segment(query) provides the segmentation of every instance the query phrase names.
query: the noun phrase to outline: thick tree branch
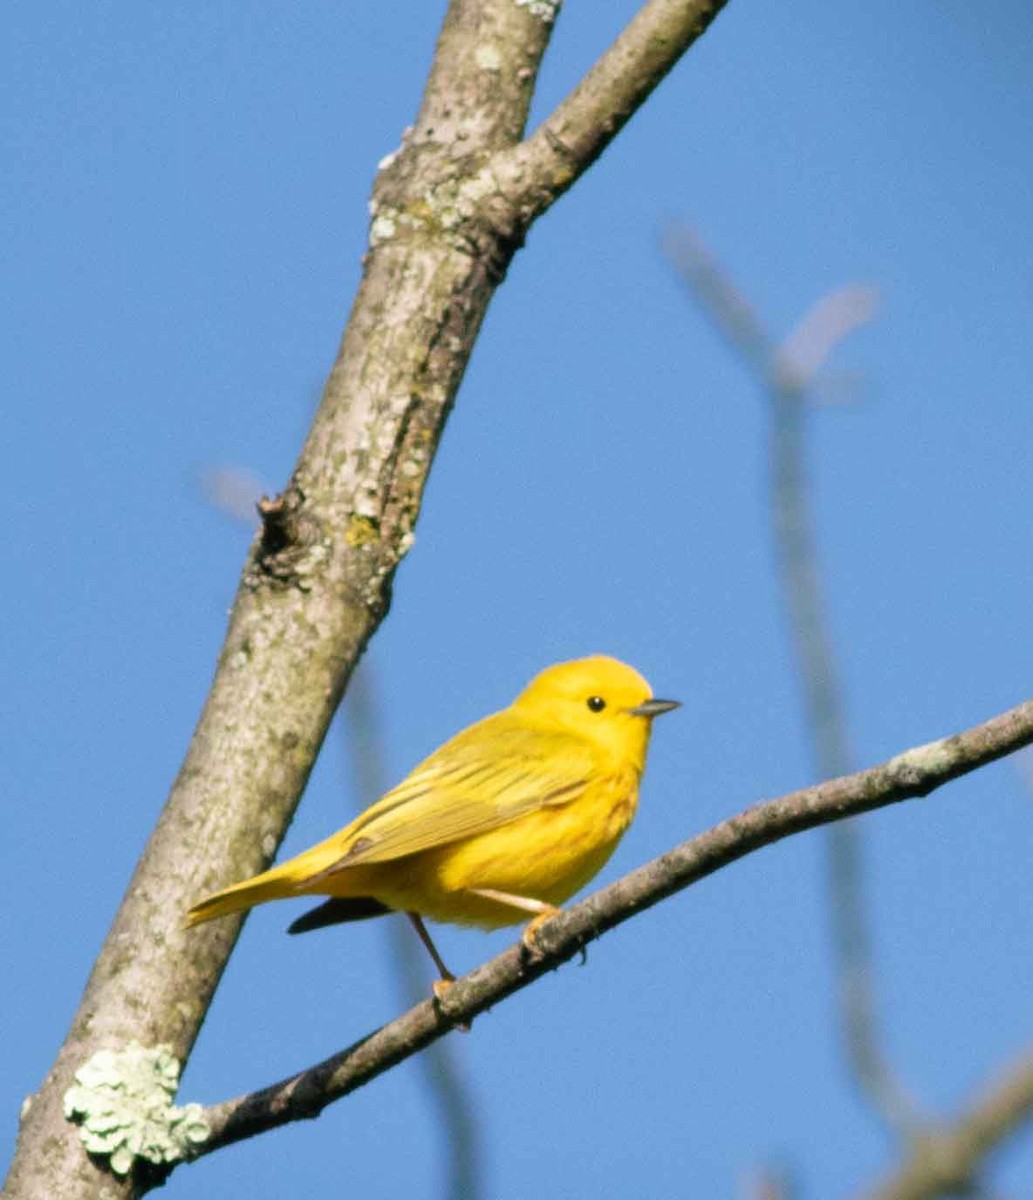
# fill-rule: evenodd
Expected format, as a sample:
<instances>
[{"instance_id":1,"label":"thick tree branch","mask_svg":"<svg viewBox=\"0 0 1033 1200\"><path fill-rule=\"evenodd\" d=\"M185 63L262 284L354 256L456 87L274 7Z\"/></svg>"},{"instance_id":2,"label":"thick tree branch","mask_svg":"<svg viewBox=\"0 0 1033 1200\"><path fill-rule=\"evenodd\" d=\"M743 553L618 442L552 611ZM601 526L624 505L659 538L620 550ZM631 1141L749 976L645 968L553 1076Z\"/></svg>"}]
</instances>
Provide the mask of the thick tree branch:
<instances>
[{"instance_id":1,"label":"thick tree branch","mask_svg":"<svg viewBox=\"0 0 1033 1200\"><path fill-rule=\"evenodd\" d=\"M91 1164L61 1106L75 1070L101 1048L164 1044L185 1061L240 927L233 919L200 933L183 931L182 913L190 898L264 868L283 836L351 670L388 606L393 573L409 545L433 455L483 316L515 244L500 241L474 212L442 220L456 173L455 146L467 156L492 152L521 132L548 27L509 0L454 0L440 41L450 70L432 72L422 112L454 109L464 122L462 135L439 144L429 128L376 179L375 202L390 214L373 223L370 254L340 350L305 445L283 496L262 506L263 526L245 566L213 685L179 776L125 896L56 1064L26 1112L5 1194L13 1200L133 1195L134 1177L116 1179ZM489 61L476 53L486 24L501 32Z\"/></svg>"},{"instance_id":2,"label":"thick tree branch","mask_svg":"<svg viewBox=\"0 0 1033 1200\"><path fill-rule=\"evenodd\" d=\"M932 1200L955 1193L960 1194L971 1185L972 1179L989 1154L1033 1118L1033 1051L1032 1047L1027 1055L972 1103L968 1110L953 1123L928 1131L914 1143L908 1158L895 1174L874 1189L863 1193L864 1200Z\"/></svg>"},{"instance_id":3,"label":"thick tree branch","mask_svg":"<svg viewBox=\"0 0 1033 1200\"><path fill-rule=\"evenodd\" d=\"M348 1049L307 1070L263 1090L209 1107L204 1113L212 1134L197 1150L197 1156L296 1120L314 1117L328 1104L346 1095L566 961L606 931L747 854L799 832L926 794L1033 741L1033 704L1031 700L972 729L908 751L876 767L761 803L693 838L568 909L540 928L533 957L519 943L453 984L444 1002L427 1000Z\"/></svg>"},{"instance_id":4,"label":"thick tree branch","mask_svg":"<svg viewBox=\"0 0 1033 1200\"><path fill-rule=\"evenodd\" d=\"M529 207L514 204L489 166L522 135L532 91L552 27L541 6L505 0L451 0L415 128L385 163L374 184L369 255L338 355L301 455L283 495L261 505L263 524L245 565L212 687L182 767L91 974L68 1036L46 1080L24 1109L16 1152L5 1186L6 1200L121 1200L151 1186L138 1170L118 1178L88 1158L62 1106L75 1071L100 1050L165 1046L177 1061L185 1062L241 925L233 919L186 933L181 913L192 898L265 868L286 830L349 675L388 606L394 572L410 545L431 462L488 304L532 218L587 167L721 5L653 0L631 27L637 31L571 99L557 133L573 138L576 160L564 166L562 187L541 139L532 142L520 176L539 201ZM595 138L587 130L593 119L605 126ZM624 87L618 77L622 69L634 74Z\"/></svg>"},{"instance_id":5,"label":"thick tree branch","mask_svg":"<svg viewBox=\"0 0 1033 1200\"><path fill-rule=\"evenodd\" d=\"M728 0L649 0L573 91L560 104L520 146L496 156L495 169L511 202L519 207L528 223L552 204L595 161L691 45L705 32Z\"/></svg>"}]
</instances>

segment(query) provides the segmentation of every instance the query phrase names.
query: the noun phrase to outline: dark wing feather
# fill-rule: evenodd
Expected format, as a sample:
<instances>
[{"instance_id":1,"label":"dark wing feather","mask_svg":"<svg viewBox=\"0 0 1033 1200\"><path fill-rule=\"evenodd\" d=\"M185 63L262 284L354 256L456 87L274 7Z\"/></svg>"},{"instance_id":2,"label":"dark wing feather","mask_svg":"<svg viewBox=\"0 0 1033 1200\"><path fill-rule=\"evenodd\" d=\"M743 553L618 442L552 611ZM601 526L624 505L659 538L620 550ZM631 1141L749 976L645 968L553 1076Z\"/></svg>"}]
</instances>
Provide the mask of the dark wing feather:
<instances>
[{"instance_id":1,"label":"dark wing feather","mask_svg":"<svg viewBox=\"0 0 1033 1200\"><path fill-rule=\"evenodd\" d=\"M370 918L388 913L392 910L380 902L370 897L356 897L352 898L332 898L304 914L293 922L286 931L291 934L297 934L341 923Z\"/></svg>"}]
</instances>

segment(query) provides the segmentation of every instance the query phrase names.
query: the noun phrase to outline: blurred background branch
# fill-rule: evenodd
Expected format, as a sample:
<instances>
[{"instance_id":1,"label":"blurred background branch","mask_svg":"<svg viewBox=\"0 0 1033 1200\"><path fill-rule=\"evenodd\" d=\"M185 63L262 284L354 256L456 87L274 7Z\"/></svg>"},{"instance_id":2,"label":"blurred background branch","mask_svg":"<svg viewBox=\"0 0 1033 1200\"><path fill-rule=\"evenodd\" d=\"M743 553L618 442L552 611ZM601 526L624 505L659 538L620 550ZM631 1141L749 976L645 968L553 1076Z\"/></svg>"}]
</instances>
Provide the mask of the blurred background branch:
<instances>
[{"instance_id":1,"label":"blurred background branch","mask_svg":"<svg viewBox=\"0 0 1033 1200\"><path fill-rule=\"evenodd\" d=\"M913 1144L906 1159L894 1174L874 1189L861 1194L864 1200L935 1200L939 1197L963 1196L994 1200L992 1194L972 1185L973 1178L982 1167L987 1156L1026 1125L1033 1117L1033 1046L998 1079L986 1088L956 1120L929 1130Z\"/></svg>"},{"instance_id":2,"label":"blurred background branch","mask_svg":"<svg viewBox=\"0 0 1033 1200\"><path fill-rule=\"evenodd\" d=\"M481 1138L468 1085L459 1068L453 1041L443 1040L432 1043L417 1060L426 1085L429 1103L440 1120L446 1152L446 1195L452 1200L478 1200L483 1194ZM374 670L367 659L362 660L352 678L343 707L343 727L354 776L353 787L359 810L371 804L391 786L384 762L384 741ZM427 997L429 985L422 949L405 921L391 916L382 923L385 928L403 1010L410 1008Z\"/></svg>"},{"instance_id":3,"label":"blurred background branch","mask_svg":"<svg viewBox=\"0 0 1033 1200\"><path fill-rule=\"evenodd\" d=\"M770 418L769 479L776 566L787 615L816 777L833 778L853 771L841 681L822 591L805 457L807 411L828 396L826 362L843 339L876 316L879 298L875 289L851 283L823 296L781 343L777 343L730 277L692 231L679 226L666 231L663 250L701 308L755 376L768 397ZM873 958L866 907L862 835L856 820L834 824L828 831L828 875L833 951L838 983L840 1018L848 1064L861 1092L888 1127L902 1137L907 1148L904 1162L892 1179L870 1194L871 1200L931 1200L938 1196L990 1197L977 1180L985 1157L1033 1116L1033 1056L1020 1060L1000 1083L994 1085L956 1122L938 1127L929 1125L891 1066L883 1047L876 1011ZM1029 761L1025 755L1016 760L1021 770Z\"/></svg>"},{"instance_id":4,"label":"blurred background branch","mask_svg":"<svg viewBox=\"0 0 1033 1200\"><path fill-rule=\"evenodd\" d=\"M853 769L840 676L821 587L805 463L805 428L808 409L820 398L820 380L828 358L846 336L875 317L879 298L874 289L856 284L839 288L818 301L783 342L777 343L744 296L694 232L684 227L671 227L664 236L664 251L702 310L756 378L768 398L770 419L769 480L776 569L786 609L793 653L805 711L805 725L816 779L844 776ZM828 830L828 885L832 940L844 1050L853 1076L862 1094L891 1129L912 1138L921 1126L915 1104L891 1068L884 1051L876 1014L873 961L866 909L861 831L854 822L843 822Z\"/></svg>"},{"instance_id":5,"label":"blurred background branch","mask_svg":"<svg viewBox=\"0 0 1033 1200\"><path fill-rule=\"evenodd\" d=\"M745 1173L740 1184L739 1193L741 1200L799 1200L800 1195L794 1171L786 1167L773 1165L769 1163L751 1169Z\"/></svg>"}]
</instances>

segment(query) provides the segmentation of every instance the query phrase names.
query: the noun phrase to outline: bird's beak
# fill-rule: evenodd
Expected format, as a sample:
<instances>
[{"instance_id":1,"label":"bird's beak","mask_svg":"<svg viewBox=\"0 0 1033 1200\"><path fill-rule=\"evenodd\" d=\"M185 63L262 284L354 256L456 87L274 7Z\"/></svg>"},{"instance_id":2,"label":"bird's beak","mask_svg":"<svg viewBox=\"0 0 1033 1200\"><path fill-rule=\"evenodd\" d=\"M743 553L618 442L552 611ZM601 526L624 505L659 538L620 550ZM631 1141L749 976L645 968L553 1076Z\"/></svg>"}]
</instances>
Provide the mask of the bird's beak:
<instances>
[{"instance_id":1,"label":"bird's beak","mask_svg":"<svg viewBox=\"0 0 1033 1200\"><path fill-rule=\"evenodd\" d=\"M629 714L650 718L666 713L680 707L680 701L651 698L639 705L626 710Z\"/></svg>"}]
</instances>

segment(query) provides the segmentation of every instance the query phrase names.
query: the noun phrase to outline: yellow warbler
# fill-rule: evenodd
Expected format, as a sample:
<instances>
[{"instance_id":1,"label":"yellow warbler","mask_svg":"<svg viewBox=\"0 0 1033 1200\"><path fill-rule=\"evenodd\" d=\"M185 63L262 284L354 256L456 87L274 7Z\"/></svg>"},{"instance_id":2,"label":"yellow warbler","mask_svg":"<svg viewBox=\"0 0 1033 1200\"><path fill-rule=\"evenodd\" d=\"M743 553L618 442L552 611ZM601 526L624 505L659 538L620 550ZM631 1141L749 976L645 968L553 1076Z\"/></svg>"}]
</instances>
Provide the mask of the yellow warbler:
<instances>
[{"instance_id":1,"label":"yellow warbler","mask_svg":"<svg viewBox=\"0 0 1033 1200\"><path fill-rule=\"evenodd\" d=\"M291 933L393 911L406 912L446 981L453 979L428 936L422 918L492 929L534 917L523 936L530 945L536 927L601 870L634 817L653 717L677 707L679 702L653 698L650 686L635 670L611 657L595 656L551 666L536 677L509 707L470 726L445 743L398 785L339 832L281 865L205 898L188 912L190 926L271 900L304 895L324 895L332 898L293 923Z\"/></svg>"}]
</instances>

